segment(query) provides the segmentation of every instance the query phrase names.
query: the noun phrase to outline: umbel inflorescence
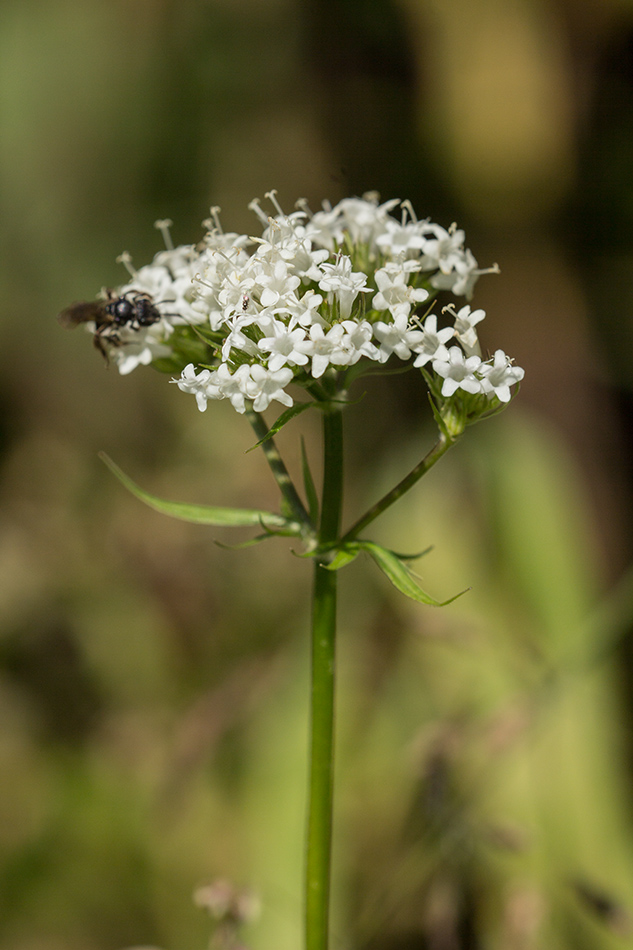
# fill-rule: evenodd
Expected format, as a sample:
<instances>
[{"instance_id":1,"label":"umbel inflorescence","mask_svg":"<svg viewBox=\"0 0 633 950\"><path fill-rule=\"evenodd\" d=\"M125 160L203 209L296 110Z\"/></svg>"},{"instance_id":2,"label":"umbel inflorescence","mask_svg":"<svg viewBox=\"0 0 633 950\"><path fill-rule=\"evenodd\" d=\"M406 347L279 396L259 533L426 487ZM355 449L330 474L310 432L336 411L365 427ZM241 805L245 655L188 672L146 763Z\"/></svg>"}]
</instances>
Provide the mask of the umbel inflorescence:
<instances>
[{"instance_id":1,"label":"umbel inflorescence","mask_svg":"<svg viewBox=\"0 0 633 950\"><path fill-rule=\"evenodd\" d=\"M167 228L170 222L156 222L165 234L167 248L156 255L152 263L135 271L127 254L121 257L132 275L129 282L107 298L129 301L137 308L147 300L156 318L144 322L132 318L100 326L99 345L124 375L147 363L178 377L173 380L183 392L194 395L201 412L209 400L228 399L237 411L264 411L274 401L292 408L291 385L301 387L318 401L344 392L350 381L371 365L401 359L422 370L438 410L448 402L461 405L462 416L470 420L500 409L511 399L511 388L524 374L500 348L487 360L482 353L476 329L486 314L466 303L433 310L439 291L470 300L476 280L483 273L498 272L497 266L481 270L470 250L464 246L464 232L453 225L446 229L428 219L418 220L410 202L394 199L381 203L375 194L343 200L313 213L305 201L298 201L294 212L285 215L272 191L266 195L274 213L268 216L255 199L250 205L264 227L261 238L222 230L217 207L212 209L203 242L173 248Z\"/></svg>"}]
</instances>

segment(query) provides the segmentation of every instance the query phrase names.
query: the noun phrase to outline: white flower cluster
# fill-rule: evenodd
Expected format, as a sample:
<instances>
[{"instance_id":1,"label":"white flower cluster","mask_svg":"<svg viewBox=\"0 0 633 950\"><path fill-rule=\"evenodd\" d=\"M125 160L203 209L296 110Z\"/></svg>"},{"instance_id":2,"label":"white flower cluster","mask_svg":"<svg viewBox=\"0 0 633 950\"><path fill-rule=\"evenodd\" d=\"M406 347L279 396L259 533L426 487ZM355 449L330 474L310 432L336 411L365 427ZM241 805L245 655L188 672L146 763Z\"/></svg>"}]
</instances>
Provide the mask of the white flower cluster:
<instances>
[{"instance_id":1,"label":"white flower cluster","mask_svg":"<svg viewBox=\"0 0 633 950\"><path fill-rule=\"evenodd\" d=\"M448 398L458 391L510 401L510 387L524 375L500 349L491 360L482 360L476 326L485 316L484 310L443 308L452 323L442 329L430 307L439 290L470 298L478 275L498 269L480 270L472 253L464 245L464 231L417 219L409 202L390 201L380 204L376 195L347 199L312 213L303 201L292 214L284 214L273 191L267 195L276 213L269 218L255 200L250 206L265 227L260 239L223 231L215 208L202 245L171 248L157 255L152 264L132 273L132 281L119 291L148 293L162 318L150 326L120 331L121 344L111 350L122 374L175 352L179 329L185 326L207 345L208 359L186 364L177 383L180 389L195 396L199 410L204 411L208 400L228 398L240 414L250 405L263 412L273 400L290 407L294 402L286 387L293 381L307 389L364 358L381 364L395 356L440 377L442 397ZM399 220L390 213L399 205L402 211Z\"/></svg>"}]
</instances>

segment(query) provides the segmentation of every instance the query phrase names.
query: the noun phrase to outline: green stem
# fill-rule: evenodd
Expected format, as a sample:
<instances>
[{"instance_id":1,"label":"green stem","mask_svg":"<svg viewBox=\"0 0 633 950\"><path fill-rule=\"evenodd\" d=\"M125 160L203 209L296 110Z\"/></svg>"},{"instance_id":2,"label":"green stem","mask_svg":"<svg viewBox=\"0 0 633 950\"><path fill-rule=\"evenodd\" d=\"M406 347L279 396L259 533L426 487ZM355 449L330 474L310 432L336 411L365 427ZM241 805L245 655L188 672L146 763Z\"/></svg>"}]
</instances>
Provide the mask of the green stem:
<instances>
[{"instance_id":1,"label":"green stem","mask_svg":"<svg viewBox=\"0 0 633 950\"><path fill-rule=\"evenodd\" d=\"M337 572L326 570L323 561L315 560L312 623L311 721L310 728L310 764L305 896L306 950L327 950L329 935L329 912L333 787L334 715L336 607ZM342 448L342 421L340 411L324 412L323 434L324 446L324 473L319 541L323 546L336 541L339 532L342 498L343 453Z\"/></svg>"},{"instance_id":2,"label":"green stem","mask_svg":"<svg viewBox=\"0 0 633 950\"><path fill-rule=\"evenodd\" d=\"M457 440L441 435L439 440L421 461L413 468L411 472L380 500L369 509L367 513L356 522L352 526L341 539L341 542L350 541L356 538L360 532L417 483L420 478L441 458Z\"/></svg>"},{"instance_id":3,"label":"green stem","mask_svg":"<svg viewBox=\"0 0 633 950\"><path fill-rule=\"evenodd\" d=\"M315 528L305 507L292 481L285 465L280 455L273 438L269 438L261 446L269 466L282 494L294 517L306 529L306 533L313 533ZM251 409L247 409L245 413L259 441L265 438L269 430L264 420L260 414Z\"/></svg>"}]
</instances>

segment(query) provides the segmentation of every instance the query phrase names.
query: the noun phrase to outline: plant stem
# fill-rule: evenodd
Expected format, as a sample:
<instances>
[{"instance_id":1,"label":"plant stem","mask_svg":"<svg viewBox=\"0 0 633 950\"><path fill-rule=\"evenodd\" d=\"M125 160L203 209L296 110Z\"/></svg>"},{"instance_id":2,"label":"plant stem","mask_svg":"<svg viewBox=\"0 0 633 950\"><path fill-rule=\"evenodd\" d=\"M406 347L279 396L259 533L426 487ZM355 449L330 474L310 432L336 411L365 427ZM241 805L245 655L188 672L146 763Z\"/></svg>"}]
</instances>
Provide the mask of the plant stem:
<instances>
[{"instance_id":1,"label":"plant stem","mask_svg":"<svg viewBox=\"0 0 633 950\"><path fill-rule=\"evenodd\" d=\"M441 435L439 440L421 461L413 468L409 474L381 499L369 509L367 513L356 522L345 534L341 539L341 542L350 541L357 537L360 532L417 483L420 478L440 459L457 440Z\"/></svg>"},{"instance_id":2,"label":"plant stem","mask_svg":"<svg viewBox=\"0 0 633 950\"><path fill-rule=\"evenodd\" d=\"M269 438L261 446L269 466L284 498L296 520L303 525L307 533L313 533L315 528L305 507L293 483L277 448L273 438ZM269 431L264 420L260 414L251 409L247 409L245 413L259 441L265 438Z\"/></svg>"},{"instance_id":3,"label":"plant stem","mask_svg":"<svg viewBox=\"0 0 633 950\"><path fill-rule=\"evenodd\" d=\"M329 937L329 912L333 787L335 651L337 572L327 570L323 561L316 559L314 567L314 585L312 623L311 717L310 730L310 764L305 897L306 950L327 950ZM341 411L323 412L324 472L319 543L326 544L336 541L339 532L342 498L343 453Z\"/></svg>"}]
</instances>

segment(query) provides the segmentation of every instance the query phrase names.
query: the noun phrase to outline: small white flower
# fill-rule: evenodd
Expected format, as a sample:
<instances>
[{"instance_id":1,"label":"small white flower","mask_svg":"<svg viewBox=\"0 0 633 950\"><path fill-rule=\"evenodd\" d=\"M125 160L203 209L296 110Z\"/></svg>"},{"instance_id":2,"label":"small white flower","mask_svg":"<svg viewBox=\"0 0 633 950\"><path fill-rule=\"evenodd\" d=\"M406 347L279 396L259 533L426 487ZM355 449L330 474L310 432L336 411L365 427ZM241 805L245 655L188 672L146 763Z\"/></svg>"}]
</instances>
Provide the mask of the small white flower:
<instances>
[{"instance_id":1,"label":"small white flower","mask_svg":"<svg viewBox=\"0 0 633 950\"><path fill-rule=\"evenodd\" d=\"M351 259L345 255L339 255L335 264L323 263L320 269L323 275L319 283L319 288L327 292L331 304L333 295L338 298L341 319L349 318L354 301L359 293L366 290L367 275L362 272L353 272Z\"/></svg>"},{"instance_id":2,"label":"small white flower","mask_svg":"<svg viewBox=\"0 0 633 950\"><path fill-rule=\"evenodd\" d=\"M375 192L365 193L362 198L349 198L341 200L334 210L341 216L343 226L348 232L353 242L374 243L378 235L384 232L387 220L391 220L388 216L389 211L399 204L399 199L391 199L379 205L379 195Z\"/></svg>"},{"instance_id":3,"label":"small white flower","mask_svg":"<svg viewBox=\"0 0 633 950\"><path fill-rule=\"evenodd\" d=\"M230 357L230 351L234 348L250 356L256 356L258 352L257 344L251 339L243 333L243 330L252 325L254 321L252 317L248 316L244 316L243 318L235 320L230 331L225 338L222 347L222 359L225 363Z\"/></svg>"},{"instance_id":4,"label":"small white flower","mask_svg":"<svg viewBox=\"0 0 633 950\"><path fill-rule=\"evenodd\" d=\"M294 297L294 292L301 282L300 277L291 275L287 262L279 260L271 267L263 268L256 278L256 284L262 288L260 299L261 307L275 307L282 306L289 300Z\"/></svg>"},{"instance_id":5,"label":"small white flower","mask_svg":"<svg viewBox=\"0 0 633 950\"><path fill-rule=\"evenodd\" d=\"M257 345L260 351L271 353L268 362L268 368L273 374L287 363L294 365L305 365L308 361L308 356L296 347L306 339L306 331L301 327L289 331L284 323L278 320L272 320L272 336L261 339Z\"/></svg>"},{"instance_id":6,"label":"small white flower","mask_svg":"<svg viewBox=\"0 0 633 950\"><path fill-rule=\"evenodd\" d=\"M171 347L166 344L166 340L174 330L164 318L155 324L135 330L128 327L123 327L117 331L122 345L109 348L109 354L117 366L120 375L127 375L140 365L150 365L153 360L163 358L171 355Z\"/></svg>"},{"instance_id":7,"label":"small white flower","mask_svg":"<svg viewBox=\"0 0 633 950\"><path fill-rule=\"evenodd\" d=\"M277 401L288 407L293 405L292 397L283 388L293 379L293 371L288 366L273 372L259 364L255 364L250 367L250 382L246 382L245 386L248 397L253 400L253 407L256 412L262 412L266 410L272 400Z\"/></svg>"},{"instance_id":8,"label":"small white flower","mask_svg":"<svg viewBox=\"0 0 633 950\"><path fill-rule=\"evenodd\" d=\"M485 311L481 309L472 311L469 305L464 306L456 314L450 305L444 309L455 316L454 324L455 335L463 347L467 355L476 355L481 356L481 352L477 332L474 327L485 318Z\"/></svg>"},{"instance_id":9,"label":"small white flower","mask_svg":"<svg viewBox=\"0 0 633 950\"><path fill-rule=\"evenodd\" d=\"M395 308L407 303L410 309L430 297L428 291L422 288L416 289L408 284L408 278L412 268L402 263L390 262L375 272L375 279L378 290L372 301L372 308L379 310L389 309L393 313ZM418 265L414 264L414 270Z\"/></svg>"},{"instance_id":10,"label":"small white flower","mask_svg":"<svg viewBox=\"0 0 633 950\"><path fill-rule=\"evenodd\" d=\"M128 293L143 293L149 295L154 301L164 299L169 293L173 278L168 269L164 266L152 263L143 267L136 271L132 270L133 279L122 287L117 294L124 295ZM120 259L129 263L130 259L128 255L121 255Z\"/></svg>"},{"instance_id":11,"label":"small white flower","mask_svg":"<svg viewBox=\"0 0 633 950\"><path fill-rule=\"evenodd\" d=\"M417 355L413 364L415 368L423 366L431 360L449 361L449 352L445 345L454 335L454 329L450 327L437 330L437 318L435 314L430 314L424 322L422 330L423 336L421 341L412 348Z\"/></svg>"},{"instance_id":12,"label":"small white flower","mask_svg":"<svg viewBox=\"0 0 633 950\"><path fill-rule=\"evenodd\" d=\"M374 360L379 360L379 351L371 341L373 326L366 320L359 323L351 320L341 322L345 330L345 335L340 342L348 355L347 365L354 365L364 356Z\"/></svg>"},{"instance_id":13,"label":"small white flower","mask_svg":"<svg viewBox=\"0 0 633 950\"><path fill-rule=\"evenodd\" d=\"M216 375L220 395L229 399L233 407L238 413L243 414L246 408L245 402L245 398L249 398L250 368L247 364L241 364L232 375L226 363L222 363L218 368Z\"/></svg>"},{"instance_id":14,"label":"small white flower","mask_svg":"<svg viewBox=\"0 0 633 950\"><path fill-rule=\"evenodd\" d=\"M403 224L389 217L385 222L385 231L376 237L376 244L384 254L388 254L395 258L402 256L408 256L412 253L418 255L425 243L422 231L426 222L411 221Z\"/></svg>"},{"instance_id":15,"label":"small white flower","mask_svg":"<svg viewBox=\"0 0 633 950\"><path fill-rule=\"evenodd\" d=\"M295 298L295 301L288 303L284 309L288 312L291 318L291 325L298 324L306 329L314 323L325 325L325 319L319 314L318 309L323 301L323 296L312 290L308 290L300 299Z\"/></svg>"},{"instance_id":16,"label":"small white flower","mask_svg":"<svg viewBox=\"0 0 633 950\"><path fill-rule=\"evenodd\" d=\"M349 355L342 343L345 332L345 329L342 324L335 324L326 334L320 324L313 324L310 329L308 340L297 345L298 349L312 358L311 369L312 377L317 378L321 377L330 363L337 365L346 365L349 361Z\"/></svg>"},{"instance_id":17,"label":"small white flower","mask_svg":"<svg viewBox=\"0 0 633 950\"><path fill-rule=\"evenodd\" d=\"M511 399L510 386L522 380L524 376L524 369L512 365L512 360L499 348L495 352L493 360L482 364L479 371L482 378L481 383L483 392L497 397L500 401L506 403Z\"/></svg>"},{"instance_id":18,"label":"small white flower","mask_svg":"<svg viewBox=\"0 0 633 950\"><path fill-rule=\"evenodd\" d=\"M482 392L482 382L473 374L481 368L481 359L475 355L466 358L459 346L453 346L448 350L449 361L434 360L432 365L435 373L444 378L441 393L443 397L450 397L460 388L469 393L474 394Z\"/></svg>"},{"instance_id":19,"label":"small white flower","mask_svg":"<svg viewBox=\"0 0 633 950\"><path fill-rule=\"evenodd\" d=\"M498 265L494 265L488 268L479 268L476 259L470 250L466 248L461 255L453 258L453 268L448 274L438 271L430 280L431 285L438 290L449 290L457 296L461 296L471 300L475 284L479 276L489 273L499 273Z\"/></svg>"},{"instance_id":20,"label":"small white flower","mask_svg":"<svg viewBox=\"0 0 633 950\"><path fill-rule=\"evenodd\" d=\"M244 301L250 301L250 296L256 281L252 275L241 270L233 269L223 277L221 288L218 294L218 300L223 312L224 319L228 319L237 314L244 313Z\"/></svg>"},{"instance_id":21,"label":"small white flower","mask_svg":"<svg viewBox=\"0 0 633 950\"><path fill-rule=\"evenodd\" d=\"M373 326L374 335L380 343L379 358L380 362L385 362L394 352L402 361L410 358L412 349L421 343L423 338L422 331L410 328L408 320L409 304L403 304L398 308L394 308L395 312L392 323L379 321Z\"/></svg>"},{"instance_id":22,"label":"small white flower","mask_svg":"<svg viewBox=\"0 0 633 950\"><path fill-rule=\"evenodd\" d=\"M312 281L316 282L320 279L321 273L318 266L329 258L329 251L322 248L312 250L312 241L307 237L297 235L280 248L280 253L283 259L287 261L293 273L300 277L301 281L306 284Z\"/></svg>"},{"instance_id":23,"label":"small white flower","mask_svg":"<svg viewBox=\"0 0 633 950\"><path fill-rule=\"evenodd\" d=\"M193 363L189 363L182 371L180 380L171 380L177 383L179 389L184 392L195 395L198 408L201 412L206 410L207 406L207 400L211 398L215 399L222 398L219 391L219 387L215 380L216 373L208 369L203 369L197 374Z\"/></svg>"},{"instance_id":24,"label":"small white flower","mask_svg":"<svg viewBox=\"0 0 633 950\"><path fill-rule=\"evenodd\" d=\"M464 232L453 225L447 230L436 224L427 224L425 228L435 236L425 239L422 250L423 255L421 263L423 270L433 270L438 269L444 274L450 274L463 259L463 250Z\"/></svg>"}]
</instances>

